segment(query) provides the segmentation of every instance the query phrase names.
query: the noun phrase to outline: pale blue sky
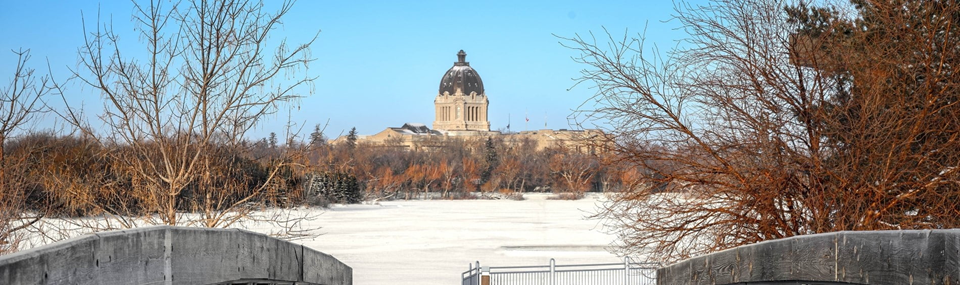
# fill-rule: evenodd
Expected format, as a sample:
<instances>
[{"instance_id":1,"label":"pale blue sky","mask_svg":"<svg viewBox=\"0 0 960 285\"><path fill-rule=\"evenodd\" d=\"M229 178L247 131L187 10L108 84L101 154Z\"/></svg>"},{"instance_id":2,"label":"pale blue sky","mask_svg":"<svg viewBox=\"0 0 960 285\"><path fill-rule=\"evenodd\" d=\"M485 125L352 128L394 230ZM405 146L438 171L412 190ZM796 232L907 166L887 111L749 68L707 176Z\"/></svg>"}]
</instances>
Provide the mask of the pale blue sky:
<instances>
[{"instance_id":1,"label":"pale blue sky","mask_svg":"<svg viewBox=\"0 0 960 285\"><path fill-rule=\"evenodd\" d=\"M273 131L282 134L288 117L296 124L305 125L303 135L309 134L314 124L328 122L327 137L335 137L355 126L361 134L374 134L390 126L399 126L406 122L417 122L432 125L434 113L433 103L441 77L452 65L460 48L468 53L467 59L482 77L490 101L489 116L493 130L505 128L511 116L512 131L525 130L524 115L529 114L529 129L543 129L545 116L548 129L570 128L567 119L570 113L593 94L586 84L568 91L582 66L569 59L577 53L561 46L554 35L565 36L601 34L604 26L616 36L622 36L627 28L632 35L646 31L649 45L655 43L664 51L684 36L676 21L664 23L674 11L671 1L310 1L300 0L284 20L284 25L273 33L274 38L286 37L292 43L302 42L321 30L311 52L316 59L307 73L319 76L310 96L300 101L299 109L269 117L250 136L256 139ZM8 84L15 59L10 49L31 49L34 57L30 66L46 71L45 60L49 60L57 80L64 81L69 77L68 68L77 65L76 49L82 44L81 10L91 26L99 9L102 18L112 17L115 29L134 38L130 17L132 4L126 1L4 1L0 17L0 82ZM89 114L99 112L100 96L86 87L69 83L65 90L75 104L82 103ZM47 116L35 128L47 128L55 118Z\"/></svg>"}]
</instances>

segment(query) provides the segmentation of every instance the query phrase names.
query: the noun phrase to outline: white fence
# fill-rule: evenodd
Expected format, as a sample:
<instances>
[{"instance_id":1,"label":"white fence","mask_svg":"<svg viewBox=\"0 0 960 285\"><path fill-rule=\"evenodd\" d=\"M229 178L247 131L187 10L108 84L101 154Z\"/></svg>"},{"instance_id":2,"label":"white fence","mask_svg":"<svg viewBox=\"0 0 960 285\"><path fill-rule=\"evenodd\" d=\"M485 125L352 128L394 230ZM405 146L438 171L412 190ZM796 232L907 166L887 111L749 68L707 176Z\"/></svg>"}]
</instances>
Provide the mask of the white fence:
<instances>
[{"instance_id":1,"label":"white fence","mask_svg":"<svg viewBox=\"0 0 960 285\"><path fill-rule=\"evenodd\" d=\"M468 270L462 273L462 285L598 285L656 285L656 270L660 265L649 263L633 263L629 258L625 258L623 263L563 265L557 265L554 259L550 259L550 264L541 266L523 266L481 267L479 262L470 265Z\"/></svg>"}]
</instances>

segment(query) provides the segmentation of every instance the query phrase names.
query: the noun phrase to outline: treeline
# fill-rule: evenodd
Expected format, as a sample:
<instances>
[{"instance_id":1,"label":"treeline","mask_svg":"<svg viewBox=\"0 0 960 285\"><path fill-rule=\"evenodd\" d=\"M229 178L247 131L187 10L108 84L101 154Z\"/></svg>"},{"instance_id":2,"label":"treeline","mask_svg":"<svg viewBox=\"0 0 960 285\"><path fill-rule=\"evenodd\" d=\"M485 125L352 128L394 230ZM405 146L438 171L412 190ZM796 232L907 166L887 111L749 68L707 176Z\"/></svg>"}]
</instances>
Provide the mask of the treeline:
<instances>
[{"instance_id":1,"label":"treeline","mask_svg":"<svg viewBox=\"0 0 960 285\"><path fill-rule=\"evenodd\" d=\"M518 142L508 142L495 138L461 139L449 138L434 146L412 149L398 145L390 146L346 142L336 145L323 145L312 149L309 153L309 161L321 172L346 173L360 181L360 186L367 199L454 198L467 197L471 192L498 193L509 195L524 192L544 192L567 193L576 197L587 191L616 191L637 174L605 162L603 156L595 153L582 153L557 145L540 148L534 140L522 140Z\"/></svg>"},{"instance_id":2,"label":"treeline","mask_svg":"<svg viewBox=\"0 0 960 285\"><path fill-rule=\"evenodd\" d=\"M397 199L460 199L474 196L473 192L497 193L510 197L522 192L545 192L564 193L566 197L578 197L589 191L618 191L638 174L605 163L600 155L570 151L560 146L538 149L535 141L525 140L513 145L498 139L450 139L434 148L414 149L358 143L328 144L322 141L306 142L289 141L284 145L278 145L275 138L243 142L236 145L210 145L203 153L204 171L191 180L176 197L176 212L201 212L207 209L222 210L238 202L281 207L309 204L324 205L331 202L354 203L364 200ZM164 167L162 158L145 156L128 145L102 143L83 137L37 133L9 140L5 147L4 188L22 198L27 208L62 216L89 216L107 213L129 215L151 214L159 205L148 181L155 178L142 175L137 167L130 167L132 159L156 167Z\"/></svg>"},{"instance_id":3,"label":"treeline","mask_svg":"<svg viewBox=\"0 0 960 285\"><path fill-rule=\"evenodd\" d=\"M152 142L144 142L139 146L104 143L85 137L44 133L36 133L12 139L2 148L4 164L1 173L6 197L16 197L28 209L54 216L87 216L107 214L129 215L133 216L156 213L160 207L154 183L165 178L147 176L135 165L156 168L170 167L159 156L161 151L182 151L193 148L204 148L202 160L204 171L193 177L175 197L175 211L195 212L207 210L218 211L228 209L239 203L262 203L279 206L293 205L300 202L303 171L282 161L291 159L277 151L240 145L189 146L158 150L155 156L135 151L136 147L153 146Z\"/></svg>"}]
</instances>

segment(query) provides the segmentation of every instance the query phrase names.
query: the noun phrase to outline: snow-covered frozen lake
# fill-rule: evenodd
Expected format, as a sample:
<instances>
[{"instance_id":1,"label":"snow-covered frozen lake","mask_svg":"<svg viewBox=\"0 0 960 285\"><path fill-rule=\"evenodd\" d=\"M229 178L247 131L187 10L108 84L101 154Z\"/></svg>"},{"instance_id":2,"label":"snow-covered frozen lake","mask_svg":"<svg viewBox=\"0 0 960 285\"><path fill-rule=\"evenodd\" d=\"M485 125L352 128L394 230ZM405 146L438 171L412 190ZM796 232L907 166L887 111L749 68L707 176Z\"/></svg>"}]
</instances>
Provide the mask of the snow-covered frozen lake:
<instances>
[{"instance_id":1,"label":"snow-covered frozen lake","mask_svg":"<svg viewBox=\"0 0 960 285\"><path fill-rule=\"evenodd\" d=\"M589 195L580 201L548 200L549 194L529 194L524 201L504 200L428 200L388 201L373 205L333 205L329 209L311 208L292 209L296 217L305 213L316 218L307 222L303 228L318 228L319 236L293 241L333 256L354 269L354 285L461 284L461 273L468 270L468 265L480 260L482 266L504 266L547 265L552 257L558 265L570 264L619 263L623 261L608 250L616 237L605 232L601 221L587 218L595 212L603 198L598 195ZM93 231L88 225L117 222L111 219L82 218L78 219L48 219L50 228L42 231L47 238L32 236L29 241L32 246ZM268 234L279 231L276 227L254 222L239 227ZM275 211L262 212L269 216Z\"/></svg>"},{"instance_id":2,"label":"snow-covered frozen lake","mask_svg":"<svg viewBox=\"0 0 960 285\"><path fill-rule=\"evenodd\" d=\"M479 260L483 266L547 265L550 258L556 258L557 264L614 263L623 261L605 249L613 242L615 237L604 232L600 221L584 218L595 212L599 198L590 196L578 201L547 200L545 195L534 194L523 201L501 200L469 200L391 201L373 205L334 206L322 214L314 223L322 227L319 231L323 235L310 239L297 241L319 251L332 255L353 268L355 285L416 284L460 284L460 274L468 269L468 264Z\"/></svg>"}]
</instances>

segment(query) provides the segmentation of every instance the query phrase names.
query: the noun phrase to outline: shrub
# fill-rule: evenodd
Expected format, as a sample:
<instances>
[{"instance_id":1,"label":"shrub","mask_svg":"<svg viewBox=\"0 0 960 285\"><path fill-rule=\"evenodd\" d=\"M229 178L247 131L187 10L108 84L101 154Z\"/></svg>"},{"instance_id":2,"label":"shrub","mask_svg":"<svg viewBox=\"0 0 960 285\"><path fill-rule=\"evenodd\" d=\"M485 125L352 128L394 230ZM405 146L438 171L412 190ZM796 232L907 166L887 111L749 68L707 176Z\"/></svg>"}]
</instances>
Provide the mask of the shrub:
<instances>
[{"instance_id":1,"label":"shrub","mask_svg":"<svg viewBox=\"0 0 960 285\"><path fill-rule=\"evenodd\" d=\"M308 204L324 206L329 203L338 203L353 204L361 202L362 198L360 186L356 176L342 172L322 172L311 175L306 185L306 195L305 200Z\"/></svg>"},{"instance_id":2,"label":"shrub","mask_svg":"<svg viewBox=\"0 0 960 285\"><path fill-rule=\"evenodd\" d=\"M564 192L562 193L558 193L558 194L554 196L548 197L548 200L579 200L584 198L584 193L582 192Z\"/></svg>"}]
</instances>

